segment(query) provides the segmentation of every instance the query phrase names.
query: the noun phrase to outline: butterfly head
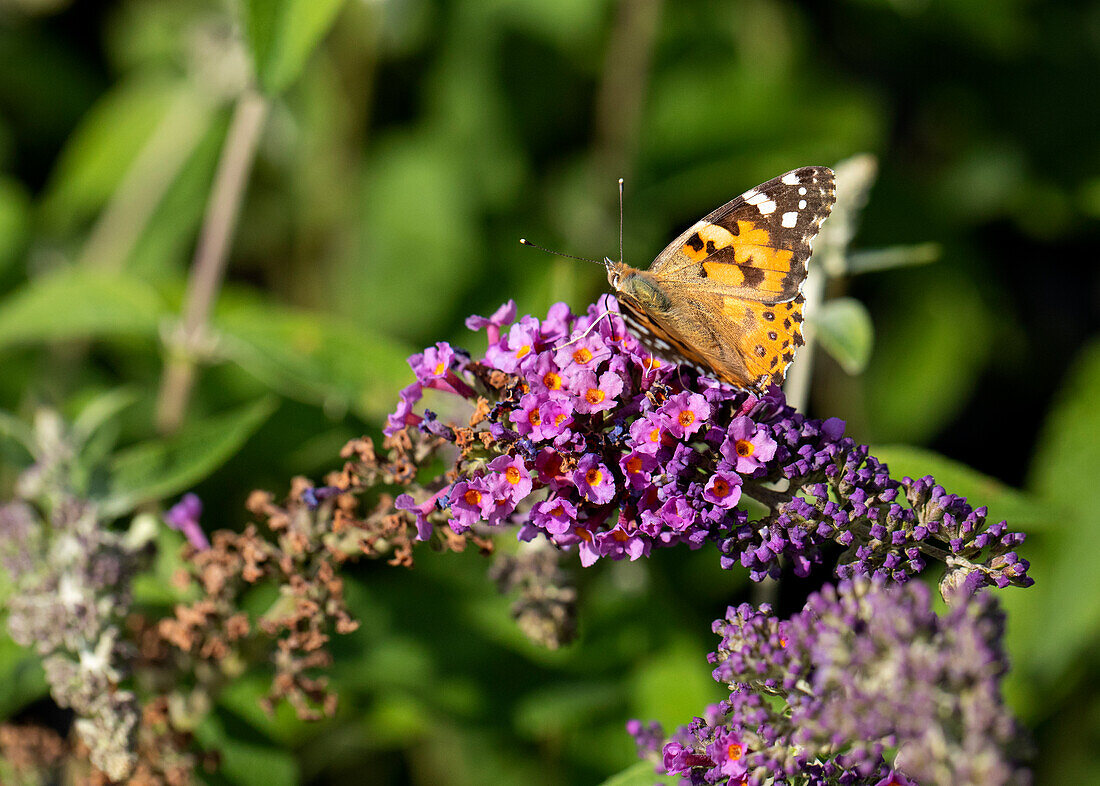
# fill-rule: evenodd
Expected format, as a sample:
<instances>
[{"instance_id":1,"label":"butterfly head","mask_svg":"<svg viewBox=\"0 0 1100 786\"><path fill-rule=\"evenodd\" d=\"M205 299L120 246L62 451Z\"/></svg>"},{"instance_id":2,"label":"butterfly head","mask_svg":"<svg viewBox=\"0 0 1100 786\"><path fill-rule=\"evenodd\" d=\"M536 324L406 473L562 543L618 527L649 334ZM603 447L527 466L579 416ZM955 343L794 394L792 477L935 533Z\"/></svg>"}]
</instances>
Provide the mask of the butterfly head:
<instances>
[{"instance_id":1,"label":"butterfly head","mask_svg":"<svg viewBox=\"0 0 1100 786\"><path fill-rule=\"evenodd\" d=\"M607 270L608 279L611 286L614 290L618 291L620 287L620 282L625 272L629 270L628 266L621 262L617 262L605 256L603 262Z\"/></svg>"},{"instance_id":2,"label":"butterfly head","mask_svg":"<svg viewBox=\"0 0 1100 786\"><path fill-rule=\"evenodd\" d=\"M637 270L623 263L604 258L604 262L607 269L609 283L621 301L625 299L645 311L652 313L663 313L672 309L672 303L652 274L647 271Z\"/></svg>"}]
</instances>

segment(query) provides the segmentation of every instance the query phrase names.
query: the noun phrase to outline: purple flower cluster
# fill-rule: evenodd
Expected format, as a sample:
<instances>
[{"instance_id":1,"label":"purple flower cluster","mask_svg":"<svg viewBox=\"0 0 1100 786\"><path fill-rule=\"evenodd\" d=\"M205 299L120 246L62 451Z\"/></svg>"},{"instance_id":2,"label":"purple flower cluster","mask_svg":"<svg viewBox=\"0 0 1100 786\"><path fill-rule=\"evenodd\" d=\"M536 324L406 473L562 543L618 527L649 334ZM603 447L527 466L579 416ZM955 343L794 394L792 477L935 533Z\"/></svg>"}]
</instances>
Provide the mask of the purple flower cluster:
<instances>
[{"instance_id":1,"label":"purple flower cluster","mask_svg":"<svg viewBox=\"0 0 1100 786\"><path fill-rule=\"evenodd\" d=\"M613 298L606 297L579 317L559 302L542 321L528 315L518 320L511 301L490 317L470 317L468 328L487 331L489 347L481 360L442 342L409 359L417 380L401 392L399 408L388 418L387 436L412 426L460 448L449 476L419 502L409 493L398 498L396 507L414 517L421 540L444 522L457 533L474 527L515 525L522 540L544 536L561 549L576 549L584 566L602 557L638 559L658 546L716 544L725 567L743 565L754 579L779 575L783 562L804 576L829 542L847 547L838 575L869 574L902 580L922 569L925 557L948 558L971 588L987 584L1029 584L1027 565L1013 550L1024 538L1003 525L986 526L984 509L974 510L927 480L897 482L864 448L845 436L843 421L809 419L787 406L778 387L758 396L654 359L626 329ZM455 411L455 396L470 402L469 426L416 407L430 390L443 410ZM767 511L751 520L742 497L762 502Z\"/></svg>"},{"instance_id":2,"label":"purple flower cluster","mask_svg":"<svg viewBox=\"0 0 1100 786\"><path fill-rule=\"evenodd\" d=\"M1001 702L1000 680L1007 667L1002 645L1003 617L988 592L959 600L942 618L932 610L928 588L916 581L902 586L864 577L812 595L802 612L787 621L777 620L768 606L731 608L713 627L723 640L711 657L715 679L730 686L731 696L686 727L662 748L664 770L682 776L682 783L813 783L907 784L906 775L919 783L1011 784L1027 782L1026 772L1019 767L1020 747L1017 727ZM634 722L629 728L643 753L654 751L659 728Z\"/></svg>"}]
</instances>

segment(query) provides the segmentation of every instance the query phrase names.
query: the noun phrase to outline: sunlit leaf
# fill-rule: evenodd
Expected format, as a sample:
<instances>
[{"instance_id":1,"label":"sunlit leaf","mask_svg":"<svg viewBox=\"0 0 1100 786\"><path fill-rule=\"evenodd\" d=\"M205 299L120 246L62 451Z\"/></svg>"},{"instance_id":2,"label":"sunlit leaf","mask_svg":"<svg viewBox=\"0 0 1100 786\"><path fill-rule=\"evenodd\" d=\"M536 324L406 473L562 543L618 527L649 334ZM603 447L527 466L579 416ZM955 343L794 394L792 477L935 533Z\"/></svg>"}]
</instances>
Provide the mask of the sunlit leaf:
<instances>
[{"instance_id":1,"label":"sunlit leaf","mask_svg":"<svg viewBox=\"0 0 1100 786\"><path fill-rule=\"evenodd\" d=\"M244 4L244 19L249 49L262 86L267 93L276 94L290 86L298 76L309 56L330 27L345 0L245 0Z\"/></svg>"},{"instance_id":2,"label":"sunlit leaf","mask_svg":"<svg viewBox=\"0 0 1100 786\"><path fill-rule=\"evenodd\" d=\"M41 203L40 213L45 229L58 234L73 231L99 210L115 190L144 144L153 133L172 104L176 93L183 85L166 83L162 78L124 80L106 92L86 114L70 135L55 165Z\"/></svg>"},{"instance_id":3,"label":"sunlit leaf","mask_svg":"<svg viewBox=\"0 0 1100 786\"><path fill-rule=\"evenodd\" d=\"M897 478L908 476L914 478L932 475L938 483L951 493L965 496L973 507L988 507L988 520L993 523L1005 519L1013 531L1029 531L1054 527L1060 522L1062 511L1057 505L1009 486L966 465L924 448L900 445L874 445L871 450L872 454L889 465L891 476Z\"/></svg>"},{"instance_id":4,"label":"sunlit leaf","mask_svg":"<svg viewBox=\"0 0 1100 786\"><path fill-rule=\"evenodd\" d=\"M674 784L680 781L679 776L661 776L656 774L654 763L647 761L640 761L603 781L601 786L653 786L653 784Z\"/></svg>"},{"instance_id":5,"label":"sunlit leaf","mask_svg":"<svg viewBox=\"0 0 1100 786\"><path fill-rule=\"evenodd\" d=\"M101 507L107 515L121 515L142 502L161 499L189 488L210 474L235 454L247 440L273 412L276 405L272 399L263 399L233 411L186 424L181 432L170 437L155 439L134 446L116 455L109 465L109 491Z\"/></svg>"},{"instance_id":6,"label":"sunlit leaf","mask_svg":"<svg viewBox=\"0 0 1100 786\"><path fill-rule=\"evenodd\" d=\"M870 316L863 304L852 298L843 297L830 300L821 305L808 319L813 328L815 337L826 351L837 360L848 374L859 374L866 366L871 354L874 337L874 331Z\"/></svg>"},{"instance_id":7,"label":"sunlit leaf","mask_svg":"<svg viewBox=\"0 0 1100 786\"><path fill-rule=\"evenodd\" d=\"M130 387L119 387L97 394L83 405L73 420L72 427L73 436L78 445L87 442L100 428L138 400L139 396L137 389Z\"/></svg>"},{"instance_id":8,"label":"sunlit leaf","mask_svg":"<svg viewBox=\"0 0 1100 786\"><path fill-rule=\"evenodd\" d=\"M0 302L0 347L17 343L130 336L156 338L160 321L166 315L166 306L157 291L146 283L133 278L73 268L68 268L32 280Z\"/></svg>"},{"instance_id":9,"label":"sunlit leaf","mask_svg":"<svg viewBox=\"0 0 1100 786\"><path fill-rule=\"evenodd\" d=\"M975 283L943 263L933 267L895 271L896 289L876 313L875 346L871 361L860 379L872 432L878 441L915 442L933 437L962 407L991 356L996 319Z\"/></svg>"},{"instance_id":10,"label":"sunlit leaf","mask_svg":"<svg viewBox=\"0 0 1100 786\"><path fill-rule=\"evenodd\" d=\"M392 410L397 391L412 379L406 361L411 349L389 338L357 327L343 320L244 298L228 298L218 309L213 322L220 336L223 355L279 392L295 399L318 403L337 409L350 409L367 418L379 419Z\"/></svg>"},{"instance_id":11,"label":"sunlit leaf","mask_svg":"<svg viewBox=\"0 0 1100 786\"><path fill-rule=\"evenodd\" d=\"M570 730L590 725L594 718L607 713L610 708L626 706L625 696L620 685L610 681L605 682L573 683L563 681L529 693L520 702L515 712L515 728L532 739L546 741L558 741L567 736Z\"/></svg>"},{"instance_id":12,"label":"sunlit leaf","mask_svg":"<svg viewBox=\"0 0 1100 786\"><path fill-rule=\"evenodd\" d=\"M225 710L207 715L195 731L195 737L204 748L219 753L218 774L239 786L292 786L301 782L297 764L292 753L275 745L242 719Z\"/></svg>"},{"instance_id":13,"label":"sunlit leaf","mask_svg":"<svg viewBox=\"0 0 1100 786\"><path fill-rule=\"evenodd\" d=\"M0 272L6 270L15 260L24 247L29 232L30 200L24 187L18 181L5 177L0 177Z\"/></svg>"},{"instance_id":14,"label":"sunlit leaf","mask_svg":"<svg viewBox=\"0 0 1100 786\"><path fill-rule=\"evenodd\" d=\"M34 455L37 448L37 441L33 430L28 424L11 414L0 410L0 437L8 438L20 444L30 455Z\"/></svg>"},{"instance_id":15,"label":"sunlit leaf","mask_svg":"<svg viewBox=\"0 0 1100 786\"><path fill-rule=\"evenodd\" d=\"M5 630L0 630L0 717L8 718L14 712L35 699L46 694L47 688L40 660L33 650L22 647L12 641Z\"/></svg>"},{"instance_id":16,"label":"sunlit leaf","mask_svg":"<svg viewBox=\"0 0 1100 786\"><path fill-rule=\"evenodd\" d=\"M1041 680L1033 689L1050 690L1064 677L1066 669L1100 637L1100 573L1095 568L1096 556L1100 551L1100 486L1094 480L1100 476L1100 411L1097 392L1100 388L1100 341L1093 341L1079 354L1040 433L1027 487L1067 512L1033 544L1025 544L1024 554L1037 560L1034 572L1037 585L1011 600L1012 622L1008 633L1025 673Z\"/></svg>"}]
</instances>

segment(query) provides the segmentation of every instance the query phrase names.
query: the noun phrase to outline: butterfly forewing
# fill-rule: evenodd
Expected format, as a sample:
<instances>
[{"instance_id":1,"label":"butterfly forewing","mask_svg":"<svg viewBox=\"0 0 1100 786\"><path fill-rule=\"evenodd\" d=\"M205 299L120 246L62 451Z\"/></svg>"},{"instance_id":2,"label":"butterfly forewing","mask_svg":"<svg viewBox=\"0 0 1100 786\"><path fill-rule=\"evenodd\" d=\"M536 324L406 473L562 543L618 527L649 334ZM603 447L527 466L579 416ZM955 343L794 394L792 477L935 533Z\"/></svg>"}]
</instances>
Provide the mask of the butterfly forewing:
<instances>
[{"instance_id":1,"label":"butterfly forewing","mask_svg":"<svg viewBox=\"0 0 1100 786\"><path fill-rule=\"evenodd\" d=\"M649 350L673 362L685 363L737 386L757 388L780 382L803 340L801 332L803 300L800 293L805 279L813 240L835 201L834 173L825 167L801 167L751 189L701 219L666 247L644 275L666 296L669 307L658 313L617 287L623 317Z\"/></svg>"},{"instance_id":2,"label":"butterfly forewing","mask_svg":"<svg viewBox=\"0 0 1100 786\"><path fill-rule=\"evenodd\" d=\"M649 270L663 282L679 284L762 302L775 302L792 299L798 292L806 275L806 264L812 251L811 242L836 201L833 172L826 167L803 167L780 176L749 190L706 216L683 233L659 254Z\"/></svg>"}]
</instances>

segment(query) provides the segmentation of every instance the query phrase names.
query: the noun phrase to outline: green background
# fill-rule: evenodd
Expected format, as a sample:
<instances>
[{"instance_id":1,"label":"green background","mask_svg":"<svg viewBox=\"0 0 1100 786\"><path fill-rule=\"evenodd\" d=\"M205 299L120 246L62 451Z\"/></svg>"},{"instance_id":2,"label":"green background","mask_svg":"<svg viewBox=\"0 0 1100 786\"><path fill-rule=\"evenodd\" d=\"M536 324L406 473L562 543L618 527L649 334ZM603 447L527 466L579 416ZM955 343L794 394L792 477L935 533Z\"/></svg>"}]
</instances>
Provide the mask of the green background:
<instances>
[{"instance_id":1,"label":"green background","mask_svg":"<svg viewBox=\"0 0 1100 786\"><path fill-rule=\"evenodd\" d=\"M626 261L643 267L677 231L735 194L791 168L873 153L880 166L852 251L938 243L936 262L830 281L829 293L861 300L876 328L866 372L854 377L817 352L809 412L843 418L898 474L928 474L1026 532L1036 587L1008 591L1011 706L1035 735L1037 782L1100 782L1100 713L1095 648L1100 622L1100 342L1098 336L1100 209L1100 2L848 0L833 3L699 0L256 0L252 2L0 0L0 407L27 421L44 404L73 416L104 395L122 395L108 497L118 512L195 487L206 503L205 527L240 527L251 488L284 492L292 474L324 475L348 438L376 431L409 375L403 356L439 339L482 350L461 321L514 297L522 313L540 314L557 299L581 309L607 286L601 268L520 248L519 236L586 257L618 253L617 177L626 178ZM337 643L333 677L342 699L336 719L311 726L255 706L265 684L261 669L234 684L198 737L225 755L218 783L595 783L633 764L627 717L683 723L721 696L703 657L716 645L708 623L751 593L740 571L722 572L707 552L658 554L644 564L603 565L581 575L581 641L556 653L525 643L476 554L422 556L415 571L364 564L349 575L349 596L363 627ZM178 312L236 97L255 78L267 111L211 326L221 341L203 363L181 432L173 441L158 437L153 417L170 325ZM0 710L21 721L49 714L24 653L3 645ZM808 587L789 582L780 590L785 612L798 607ZM8 486L24 457L5 447Z\"/></svg>"}]
</instances>

